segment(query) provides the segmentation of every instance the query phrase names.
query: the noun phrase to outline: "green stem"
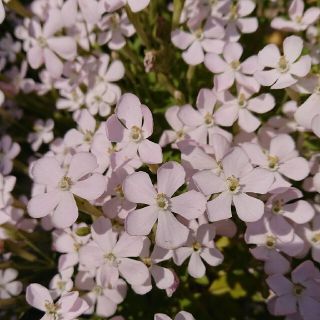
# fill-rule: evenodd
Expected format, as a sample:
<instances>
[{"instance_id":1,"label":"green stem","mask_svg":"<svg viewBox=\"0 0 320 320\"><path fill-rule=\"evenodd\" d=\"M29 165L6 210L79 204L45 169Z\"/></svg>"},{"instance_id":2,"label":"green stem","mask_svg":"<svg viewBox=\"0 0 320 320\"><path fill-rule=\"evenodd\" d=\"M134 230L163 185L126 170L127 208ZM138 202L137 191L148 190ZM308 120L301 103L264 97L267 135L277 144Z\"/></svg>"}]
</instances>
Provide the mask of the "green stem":
<instances>
[{"instance_id":1,"label":"green stem","mask_svg":"<svg viewBox=\"0 0 320 320\"><path fill-rule=\"evenodd\" d=\"M23 4L21 4L19 0L10 0L6 5L9 9L13 11L19 15L25 18L30 18L33 16L32 12L27 9Z\"/></svg>"},{"instance_id":2,"label":"green stem","mask_svg":"<svg viewBox=\"0 0 320 320\"><path fill-rule=\"evenodd\" d=\"M173 4L174 6L173 12L172 25L172 30L174 30L179 27L180 23L180 19L181 13L183 9L184 4L184 0L174 0Z\"/></svg>"},{"instance_id":3,"label":"green stem","mask_svg":"<svg viewBox=\"0 0 320 320\"><path fill-rule=\"evenodd\" d=\"M38 260L38 258L34 255L27 251L23 249L17 244L11 241L7 240L6 243L6 244L11 252L25 260L26 260L30 262L34 262Z\"/></svg>"},{"instance_id":4,"label":"green stem","mask_svg":"<svg viewBox=\"0 0 320 320\"><path fill-rule=\"evenodd\" d=\"M118 52L133 63L132 64L143 69L142 63L141 62L135 52L127 45Z\"/></svg>"},{"instance_id":5,"label":"green stem","mask_svg":"<svg viewBox=\"0 0 320 320\"><path fill-rule=\"evenodd\" d=\"M102 212L97 208L91 204L86 200L77 196L75 196L75 199L79 210L96 218L102 216Z\"/></svg>"},{"instance_id":6,"label":"green stem","mask_svg":"<svg viewBox=\"0 0 320 320\"><path fill-rule=\"evenodd\" d=\"M43 258L52 265L53 263L54 265L54 261L51 259L45 254L34 244L19 230L7 224L6 224L2 226L6 229L10 236L17 240L21 240L27 245L36 253Z\"/></svg>"},{"instance_id":7,"label":"green stem","mask_svg":"<svg viewBox=\"0 0 320 320\"><path fill-rule=\"evenodd\" d=\"M152 47L150 43L149 39L145 31L145 29L143 25L142 25L138 14L132 12L129 6L127 4L125 8L128 17L130 21L134 26L136 30L137 35L139 36L142 42L147 48L147 49L151 49Z\"/></svg>"}]
</instances>

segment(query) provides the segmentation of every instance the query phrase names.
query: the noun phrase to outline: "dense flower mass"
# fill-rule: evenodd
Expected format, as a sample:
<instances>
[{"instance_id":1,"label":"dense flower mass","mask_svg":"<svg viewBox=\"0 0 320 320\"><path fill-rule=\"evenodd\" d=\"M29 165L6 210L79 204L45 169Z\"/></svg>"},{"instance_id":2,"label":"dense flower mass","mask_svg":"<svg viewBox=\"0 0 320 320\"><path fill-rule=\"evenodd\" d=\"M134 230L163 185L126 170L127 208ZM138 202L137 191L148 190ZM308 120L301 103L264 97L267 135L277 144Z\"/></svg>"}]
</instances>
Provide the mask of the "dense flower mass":
<instances>
[{"instance_id":1,"label":"dense flower mass","mask_svg":"<svg viewBox=\"0 0 320 320\"><path fill-rule=\"evenodd\" d=\"M259 319L320 320L320 2L315 0L266 1L240 0L0 0L0 319L86 320L139 320L198 320Z\"/></svg>"}]
</instances>

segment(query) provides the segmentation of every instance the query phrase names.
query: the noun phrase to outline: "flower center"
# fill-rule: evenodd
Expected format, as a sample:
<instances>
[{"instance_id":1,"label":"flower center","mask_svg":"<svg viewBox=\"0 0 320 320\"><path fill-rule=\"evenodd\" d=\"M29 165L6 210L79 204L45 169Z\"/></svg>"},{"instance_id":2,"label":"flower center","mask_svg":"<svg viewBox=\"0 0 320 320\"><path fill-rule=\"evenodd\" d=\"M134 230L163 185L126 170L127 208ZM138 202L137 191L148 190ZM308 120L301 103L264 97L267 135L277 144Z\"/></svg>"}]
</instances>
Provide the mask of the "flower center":
<instances>
[{"instance_id":1,"label":"flower center","mask_svg":"<svg viewBox=\"0 0 320 320\"><path fill-rule=\"evenodd\" d=\"M312 236L311 240L313 243L318 244L320 241L320 233L316 233Z\"/></svg>"},{"instance_id":2,"label":"flower center","mask_svg":"<svg viewBox=\"0 0 320 320\"><path fill-rule=\"evenodd\" d=\"M247 103L247 101L244 94L242 93L240 93L238 97L238 103L240 107L241 108L242 108L246 107Z\"/></svg>"},{"instance_id":3,"label":"flower center","mask_svg":"<svg viewBox=\"0 0 320 320\"><path fill-rule=\"evenodd\" d=\"M278 70L282 73L284 73L288 71L289 70L289 66L288 62L285 57L286 56L281 56L278 63Z\"/></svg>"},{"instance_id":4,"label":"flower center","mask_svg":"<svg viewBox=\"0 0 320 320\"><path fill-rule=\"evenodd\" d=\"M84 136L84 142L89 143L91 143L93 137L93 133L90 131L85 131Z\"/></svg>"},{"instance_id":5,"label":"flower center","mask_svg":"<svg viewBox=\"0 0 320 320\"><path fill-rule=\"evenodd\" d=\"M197 252L200 251L201 247L202 247L200 243L198 242L194 242L192 246L193 250Z\"/></svg>"},{"instance_id":6,"label":"flower center","mask_svg":"<svg viewBox=\"0 0 320 320\"><path fill-rule=\"evenodd\" d=\"M58 281L57 284L57 288L62 291L63 290L64 290L66 286L66 282L64 281Z\"/></svg>"},{"instance_id":7,"label":"flower center","mask_svg":"<svg viewBox=\"0 0 320 320\"><path fill-rule=\"evenodd\" d=\"M59 188L63 191L68 191L70 190L73 183L72 182L71 178L70 178L66 176L65 176L60 180L59 184Z\"/></svg>"},{"instance_id":8,"label":"flower center","mask_svg":"<svg viewBox=\"0 0 320 320\"><path fill-rule=\"evenodd\" d=\"M157 194L156 198L156 202L159 208L165 210L169 207L169 202L164 193L160 193L158 194Z\"/></svg>"},{"instance_id":9,"label":"flower center","mask_svg":"<svg viewBox=\"0 0 320 320\"><path fill-rule=\"evenodd\" d=\"M142 258L143 263L148 267L150 267L152 264L152 259L149 257L144 257L146 258Z\"/></svg>"},{"instance_id":10,"label":"flower center","mask_svg":"<svg viewBox=\"0 0 320 320\"><path fill-rule=\"evenodd\" d=\"M80 250L81 246L81 244L77 242L74 242L73 246L75 251L78 252Z\"/></svg>"},{"instance_id":11,"label":"flower center","mask_svg":"<svg viewBox=\"0 0 320 320\"><path fill-rule=\"evenodd\" d=\"M293 290L294 294L298 296L300 296L303 292L305 289L305 287L303 285L299 284L295 284Z\"/></svg>"},{"instance_id":12,"label":"flower center","mask_svg":"<svg viewBox=\"0 0 320 320\"><path fill-rule=\"evenodd\" d=\"M113 15L112 13L111 20L111 28L113 29L117 29L119 25L120 21L120 19L119 14L115 13Z\"/></svg>"},{"instance_id":13,"label":"flower center","mask_svg":"<svg viewBox=\"0 0 320 320\"><path fill-rule=\"evenodd\" d=\"M142 140L142 132L141 128L137 127L138 126L134 126L131 128L130 135L131 139L135 142L138 142Z\"/></svg>"},{"instance_id":14,"label":"flower center","mask_svg":"<svg viewBox=\"0 0 320 320\"><path fill-rule=\"evenodd\" d=\"M47 47L47 40L43 37L41 36L37 38L37 42L40 47L43 48Z\"/></svg>"},{"instance_id":15,"label":"flower center","mask_svg":"<svg viewBox=\"0 0 320 320\"><path fill-rule=\"evenodd\" d=\"M238 5L237 3L233 3L230 8L230 19L232 20L236 20L238 17Z\"/></svg>"},{"instance_id":16,"label":"flower center","mask_svg":"<svg viewBox=\"0 0 320 320\"><path fill-rule=\"evenodd\" d=\"M295 19L296 22L300 24L302 21L302 16L297 16Z\"/></svg>"},{"instance_id":17,"label":"flower center","mask_svg":"<svg viewBox=\"0 0 320 320\"><path fill-rule=\"evenodd\" d=\"M114 153L117 152L117 147L115 145L111 145L107 150L107 154L109 155Z\"/></svg>"},{"instance_id":18,"label":"flower center","mask_svg":"<svg viewBox=\"0 0 320 320\"><path fill-rule=\"evenodd\" d=\"M269 169L273 170L277 170L279 165L279 158L276 156L268 155L268 165Z\"/></svg>"},{"instance_id":19,"label":"flower center","mask_svg":"<svg viewBox=\"0 0 320 320\"><path fill-rule=\"evenodd\" d=\"M78 91L73 90L71 93L72 100L75 102L78 102L80 98L78 93L76 92Z\"/></svg>"},{"instance_id":20,"label":"flower center","mask_svg":"<svg viewBox=\"0 0 320 320\"><path fill-rule=\"evenodd\" d=\"M267 248L272 249L275 247L276 243L276 237L272 236L273 235L269 235L266 237L266 241L265 244Z\"/></svg>"},{"instance_id":21,"label":"flower center","mask_svg":"<svg viewBox=\"0 0 320 320\"><path fill-rule=\"evenodd\" d=\"M185 135L184 131L182 129L178 131L177 130L176 135L178 140L183 139Z\"/></svg>"},{"instance_id":22,"label":"flower center","mask_svg":"<svg viewBox=\"0 0 320 320\"><path fill-rule=\"evenodd\" d=\"M273 200L272 207L272 212L275 214L280 214L282 212L284 201L283 199L279 199L274 201Z\"/></svg>"},{"instance_id":23,"label":"flower center","mask_svg":"<svg viewBox=\"0 0 320 320\"><path fill-rule=\"evenodd\" d=\"M93 289L93 291L97 296L101 296L103 293L103 288L101 286L97 285L95 285Z\"/></svg>"},{"instance_id":24,"label":"flower center","mask_svg":"<svg viewBox=\"0 0 320 320\"><path fill-rule=\"evenodd\" d=\"M228 188L231 193L236 193L240 190L240 186L239 179L233 176L227 178L227 182Z\"/></svg>"},{"instance_id":25,"label":"flower center","mask_svg":"<svg viewBox=\"0 0 320 320\"><path fill-rule=\"evenodd\" d=\"M199 29L194 32L194 36L199 40L202 40L204 36L203 31L201 28Z\"/></svg>"},{"instance_id":26,"label":"flower center","mask_svg":"<svg viewBox=\"0 0 320 320\"><path fill-rule=\"evenodd\" d=\"M116 186L114 190L116 194L116 196L122 199L124 198L124 194L123 192L122 185L120 184Z\"/></svg>"},{"instance_id":27,"label":"flower center","mask_svg":"<svg viewBox=\"0 0 320 320\"><path fill-rule=\"evenodd\" d=\"M209 127L213 126L214 122L213 115L209 113L206 113L205 117L204 115L204 123L205 123L207 127Z\"/></svg>"},{"instance_id":28,"label":"flower center","mask_svg":"<svg viewBox=\"0 0 320 320\"><path fill-rule=\"evenodd\" d=\"M215 168L214 167L213 171L215 174L220 176L220 174L221 174L223 170L223 166L221 161L217 161L216 164L217 164Z\"/></svg>"},{"instance_id":29,"label":"flower center","mask_svg":"<svg viewBox=\"0 0 320 320\"><path fill-rule=\"evenodd\" d=\"M112 253L107 253L109 254L105 254L104 257L107 262L111 264L114 264L112 263L116 262L116 256Z\"/></svg>"},{"instance_id":30,"label":"flower center","mask_svg":"<svg viewBox=\"0 0 320 320\"><path fill-rule=\"evenodd\" d=\"M47 301L45 303L46 314L49 315L53 315L55 319L55 315L56 316L59 309L60 309L60 305L57 304L57 305L51 302Z\"/></svg>"},{"instance_id":31,"label":"flower center","mask_svg":"<svg viewBox=\"0 0 320 320\"><path fill-rule=\"evenodd\" d=\"M237 71L238 69L239 71L240 65L240 61L238 60L233 60L230 64L230 66L232 69Z\"/></svg>"},{"instance_id":32,"label":"flower center","mask_svg":"<svg viewBox=\"0 0 320 320\"><path fill-rule=\"evenodd\" d=\"M100 104L103 100L101 96L97 95L93 97L95 98L94 99L96 103Z\"/></svg>"}]
</instances>

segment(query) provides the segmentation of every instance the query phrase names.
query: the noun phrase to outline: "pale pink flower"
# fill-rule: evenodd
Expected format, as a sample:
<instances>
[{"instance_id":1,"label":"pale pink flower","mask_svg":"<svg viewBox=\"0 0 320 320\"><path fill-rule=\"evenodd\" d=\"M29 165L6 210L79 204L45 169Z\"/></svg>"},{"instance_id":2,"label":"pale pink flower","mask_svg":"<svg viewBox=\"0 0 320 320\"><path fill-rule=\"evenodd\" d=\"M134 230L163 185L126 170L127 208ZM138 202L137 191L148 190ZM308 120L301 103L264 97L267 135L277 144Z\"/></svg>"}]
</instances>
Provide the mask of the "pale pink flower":
<instances>
[{"instance_id":1,"label":"pale pink flower","mask_svg":"<svg viewBox=\"0 0 320 320\"><path fill-rule=\"evenodd\" d=\"M98 39L97 40L100 45L106 44L107 42L108 47L112 50L119 50L126 45L126 41L125 37L131 37L135 32L135 28L130 22L124 10L121 14L117 13L114 13L106 15L102 18L98 25L101 31L98 35Z\"/></svg>"},{"instance_id":2,"label":"pale pink flower","mask_svg":"<svg viewBox=\"0 0 320 320\"><path fill-rule=\"evenodd\" d=\"M189 137L187 132L189 131L189 128L183 124L178 115L181 107L177 106L174 106L170 107L166 110L165 115L166 120L169 124L171 126L172 130L164 130L160 138L159 143L161 147L165 147L166 145L171 144L172 148L176 148L176 143Z\"/></svg>"},{"instance_id":3,"label":"pale pink flower","mask_svg":"<svg viewBox=\"0 0 320 320\"><path fill-rule=\"evenodd\" d=\"M87 243L90 239L90 234L83 236L85 235L78 236L77 231L81 228L89 228L84 222L79 224L73 224L71 229L68 228L63 230L61 229L55 231L53 235L54 235L53 247L55 251L63 254L59 258L58 268L60 272L61 272L75 266L79 263L79 251L81 247Z\"/></svg>"},{"instance_id":4,"label":"pale pink flower","mask_svg":"<svg viewBox=\"0 0 320 320\"><path fill-rule=\"evenodd\" d=\"M102 4L107 12L112 12L117 10L123 7L127 4L133 12L137 12L141 11L146 8L149 4L150 0L102 0Z\"/></svg>"},{"instance_id":5,"label":"pale pink flower","mask_svg":"<svg viewBox=\"0 0 320 320\"><path fill-rule=\"evenodd\" d=\"M153 278L157 288L165 290L172 288L175 283L175 278L176 276L173 270L160 266L159 263L163 261L168 260L172 257L172 251L170 250L164 249L156 245L154 247L151 254L150 249L151 242L148 237L144 241L144 245L141 253L140 258L148 268L149 272L149 277L146 282L141 285L137 285L132 287L135 292L139 294L144 294L148 292L152 289L152 282L151 278Z\"/></svg>"},{"instance_id":6,"label":"pale pink flower","mask_svg":"<svg viewBox=\"0 0 320 320\"><path fill-rule=\"evenodd\" d=\"M76 287L81 290L90 291L86 293L81 297L88 303L90 307L84 314L94 314L101 317L107 317L111 316L116 312L118 304L120 304L125 298L127 291L127 285L125 281L121 279L119 279L113 284L110 283L109 274L105 272L98 271L95 278L88 272L80 271L76 277Z\"/></svg>"},{"instance_id":7,"label":"pale pink flower","mask_svg":"<svg viewBox=\"0 0 320 320\"><path fill-rule=\"evenodd\" d=\"M305 129L310 130L317 128L315 123L312 123L316 116L320 115L319 105L320 103L320 78L317 76L313 76L305 79L297 84L297 88L296 88L299 92L304 93L311 94L300 106L297 110L294 115L295 120L297 121L299 125L303 126Z\"/></svg>"},{"instance_id":8,"label":"pale pink flower","mask_svg":"<svg viewBox=\"0 0 320 320\"><path fill-rule=\"evenodd\" d=\"M286 31L293 31L297 32L306 30L308 27L316 22L320 15L320 9L315 7L308 8L304 13L305 4L303 0L293 0L290 5L288 12L290 20L286 19L282 17L278 17L274 18L271 22L271 28L278 29Z\"/></svg>"},{"instance_id":9,"label":"pale pink flower","mask_svg":"<svg viewBox=\"0 0 320 320\"><path fill-rule=\"evenodd\" d=\"M188 234L188 228L176 219L173 212L188 220L197 218L204 213L206 200L202 194L193 190L183 193L180 195L173 197L174 193L185 183L185 172L182 166L175 162L171 161L166 163L159 168L157 172L157 188L154 187L148 174L144 172L136 172L126 178L123 184L123 191L126 198L133 203L139 203L146 204L146 207L132 211L128 216L126 220L126 229L129 234L136 235L148 235L151 231L154 225L158 220L156 235L156 244L163 248L170 249L177 248L187 240Z\"/></svg>"},{"instance_id":10,"label":"pale pink flower","mask_svg":"<svg viewBox=\"0 0 320 320\"><path fill-rule=\"evenodd\" d=\"M271 139L269 150L265 150L255 143L243 143L241 146L245 151L249 157L252 163L268 170L274 175L275 180L271 190L280 187L289 187L291 184L283 178L283 176L296 181L299 181L307 177L309 173L309 166L307 160L302 157L299 157L296 149L294 140L288 134L279 134Z\"/></svg>"},{"instance_id":11,"label":"pale pink flower","mask_svg":"<svg viewBox=\"0 0 320 320\"><path fill-rule=\"evenodd\" d=\"M76 55L76 43L73 38L65 36L55 36L56 33L61 30L63 23L60 12L57 10L52 10L46 22L42 28L40 24L37 20L32 20L29 27L29 31L32 38L31 48L27 52L28 62L32 68L37 69L44 63L48 71L53 78L59 78L63 70L63 64L58 56L66 60L73 60Z\"/></svg>"},{"instance_id":12,"label":"pale pink flower","mask_svg":"<svg viewBox=\"0 0 320 320\"><path fill-rule=\"evenodd\" d=\"M15 63L17 54L21 51L21 44L20 42L16 42L12 37L10 33L6 33L4 37L0 39L0 60L3 59L8 62Z\"/></svg>"},{"instance_id":13,"label":"pale pink flower","mask_svg":"<svg viewBox=\"0 0 320 320\"><path fill-rule=\"evenodd\" d=\"M258 27L258 19L255 17L246 17L254 11L256 5L254 1L250 0L238 0L234 2L232 1L228 1L229 8L228 9L226 15L223 16L223 20L227 20L226 33L226 40L233 42L240 40L241 33L247 34L248 33L252 33L256 31Z\"/></svg>"},{"instance_id":14,"label":"pale pink flower","mask_svg":"<svg viewBox=\"0 0 320 320\"><path fill-rule=\"evenodd\" d=\"M223 49L225 42L220 39L224 37L224 29L222 25L213 19L208 19L204 25L203 29L199 29L190 28L190 33L179 29L175 30L171 33L171 40L173 44L181 50L186 50L182 53L182 57L187 64L192 65L197 65L203 62L205 57L205 52L213 52L217 54L221 53Z\"/></svg>"},{"instance_id":15,"label":"pale pink flower","mask_svg":"<svg viewBox=\"0 0 320 320\"><path fill-rule=\"evenodd\" d=\"M94 88L89 89L86 95L85 102L90 113L93 115L99 114L100 116L105 117L110 114L111 110L111 106L115 104L117 102L118 98L116 94L111 90L108 88L108 84L102 83L100 83L93 87Z\"/></svg>"},{"instance_id":16,"label":"pale pink flower","mask_svg":"<svg viewBox=\"0 0 320 320\"><path fill-rule=\"evenodd\" d=\"M94 135L91 144L91 153L95 155L97 159L98 165L98 167L96 171L102 173L109 167L110 163L115 151L115 146L111 143L107 137L105 129L104 130L106 123L104 122L103 121L100 125L99 129L97 131Z\"/></svg>"},{"instance_id":17,"label":"pale pink flower","mask_svg":"<svg viewBox=\"0 0 320 320\"><path fill-rule=\"evenodd\" d=\"M265 130L265 131L269 131L268 135L272 135L272 131L274 132L274 136L281 133L291 133L297 131L302 132L306 129L297 122L294 116L298 109L298 105L296 101L290 100L282 105L281 110L283 115L277 115L270 117L266 123L261 129L260 133Z\"/></svg>"},{"instance_id":18,"label":"pale pink flower","mask_svg":"<svg viewBox=\"0 0 320 320\"><path fill-rule=\"evenodd\" d=\"M28 137L27 139L30 144L31 142L31 147L33 151L38 151L40 147L43 143L48 143L52 141L54 137L53 131L54 125L54 121L51 119L44 121L42 119L38 119L34 124L33 128L35 132L29 133Z\"/></svg>"},{"instance_id":19,"label":"pale pink flower","mask_svg":"<svg viewBox=\"0 0 320 320\"><path fill-rule=\"evenodd\" d=\"M223 136L219 134L214 134L212 137L212 146L203 145L201 146L192 140L185 140L178 143L179 150L181 151L181 155L182 163L184 167L190 167L196 170L211 170L215 173L220 174L221 170L222 170L220 162L225 155L230 151L230 142Z\"/></svg>"},{"instance_id":20,"label":"pale pink flower","mask_svg":"<svg viewBox=\"0 0 320 320\"><path fill-rule=\"evenodd\" d=\"M313 260L319 262L320 262L320 215L318 211L310 223L304 226L303 227L303 234L306 240L306 251L308 251L311 247L311 255Z\"/></svg>"},{"instance_id":21,"label":"pale pink flower","mask_svg":"<svg viewBox=\"0 0 320 320\"><path fill-rule=\"evenodd\" d=\"M80 249L80 263L90 270L97 268L100 273L106 275L108 283L112 286L116 284L120 276L126 280L130 285L142 285L148 278L149 273L147 268L143 262L131 258L140 256L143 246L144 237L138 236L132 236L125 232L119 234L113 230L112 225L110 220L101 216L91 226L92 241L88 243Z\"/></svg>"},{"instance_id":22,"label":"pale pink flower","mask_svg":"<svg viewBox=\"0 0 320 320\"><path fill-rule=\"evenodd\" d=\"M174 320L195 320L195 318L188 312L184 311L180 311L174 318ZM158 313L154 315L154 320L173 320L170 317L165 314L159 313Z\"/></svg>"},{"instance_id":23,"label":"pale pink flower","mask_svg":"<svg viewBox=\"0 0 320 320\"><path fill-rule=\"evenodd\" d=\"M129 201L125 198L123 193L122 184L124 180L128 175L128 171L121 167L116 170L112 171L112 172L108 178L107 181L106 195L111 197L105 201L102 208L103 208L104 215L111 219L118 217L124 219L127 217L128 213L136 209L136 204Z\"/></svg>"},{"instance_id":24,"label":"pale pink flower","mask_svg":"<svg viewBox=\"0 0 320 320\"><path fill-rule=\"evenodd\" d=\"M75 39L78 45L84 50L88 52L89 52L91 47L95 45L96 39L96 35L94 31L95 30L95 26L94 24L90 24L88 25L85 21L81 22L79 20L76 24L66 30L66 35L71 37Z\"/></svg>"},{"instance_id":25,"label":"pale pink flower","mask_svg":"<svg viewBox=\"0 0 320 320\"><path fill-rule=\"evenodd\" d=\"M283 253L291 257L299 255L302 251L304 247L304 241L296 233L292 232L287 233L286 226L281 221L277 224L271 224L267 218L262 219L252 223L248 223L245 235L245 241L249 244L256 244L255 248L250 249L250 251L256 259L264 261L265 263L264 269L267 274L286 273L290 268L290 262L282 255Z\"/></svg>"},{"instance_id":26,"label":"pale pink flower","mask_svg":"<svg viewBox=\"0 0 320 320\"><path fill-rule=\"evenodd\" d=\"M307 201L303 200L297 200L303 198L303 193L298 189L292 187L290 188L283 188L275 189L276 193L270 197L266 203L265 210L265 215L268 219L270 224L270 229L277 229L280 225L282 229L282 234L287 234L294 232L293 226L289 223L291 221L297 224L303 224L309 222L314 216L315 212L313 208Z\"/></svg>"},{"instance_id":27,"label":"pale pink flower","mask_svg":"<svg viewBox=\"0 0 320 320\"><path fill-rule=\"evenodd\" d=\"M270 288L275 294L268 302L268 308L271 313L278 316L283 315L290 315L297 312L306 320L317 320L320 316L320 288L319 279L320 275L319 271L313 263L309 260L303 262L291 272L291 281L282 275L278 274L270 276L266 280Z\"/></svg>"},{"instance_id":28,"label":"pale pink flower","mask_svg":"<svg viewBox=\"0 0 320 320\"><path fill-rule=\"evenodd\" d=\"M12 202L12 197L11 193L15 186L16 182L16 177L14 176L5 176L0 173L0 209L1 209L8 205Z\"/></svg>"},{"instance_id":29,"label":"pale pink flower","mask_svg":"<svg viewBox=\"0 0 320 320\"><path fill-rule=\"evenodd\" d=\"M125 74L125 69L123 63L119 60L115 59L110 62L110 57L107 53L100 56L97 62L97 70L95 75L94 73L95 79L95 84L98 85L102 83L106 86L108 91L116 97L116 101L118 101L121 95L121 89L114 82L121 80Z\"/></svg>"},{"instance_id":30,"label":"pale pink flower","mask_svg":"<svg viewBox=\"0 0 320 320\"><path fill-rule=\"evenodd\" d=\"M230 141L232 140L232 135L228 132L220 128L219 125L226 125L225 117L220 117L217 108L218 102L216 97L212 90L206 89L201 89L198 95L196 105L198 110L195 110L192 106L188 104L181 107L179 113L178 111L178 116L184 125L188 127L188 136L193 139L202 144L213 144L213 134L220 134Z\"/></svg>"},{"instance_id":31,"label":"pale pink flower","mask_svg":"<svg viewBox=\"0 0 320 320\"><path fill-rule=\"evenodd\" d=\"M187 270L190 275L195 278L200 278L204 276L206 272L206 267L202 260L206 262L211 266L216 266L222 263L223 259L223 255L215 248L214 240L215 234L215 228L213 224L203 224L198 227L196 231L191 231L189 235L188 241L180 247L174 250L173 257L175 263L179 266L183 264L186 259L190 258L188 264Z\"/></svg>"},{"instance_id":32,"label":"pale pink flower","mask_svg":"<svg viewBox=\"0 0 320 320\"><path fill-rule=\"evenodd\" d=\"M300 57L303 49L303 40L297 36L288 36L283 43L283 54L282 56L278 48L275 44L269 44L258 53L258 62L262 69L268 68L268 70L257 70L254 75L256 80L263 86L271 86L271 89L281 89L289 87L296 83L299 79L306 76L309 72L311 67L311 58L307 55Z\"/></svg>"},{"instance_id":33,"label":"pale pink flower","mask_svg":"<svg viewBox=\"0 0 320 320\"><path fill-rule=\"evenodd\" d=\"M81 89L77 87L71 91L61 90L60 93L60 98L57 100L56 105L57 109L65 109L68 111L75 111L81 108L85 103L85 96Z\"/></svg>"},{"instance_id":34,"label":"pale pink flower","mask_svg":"<svg viewBox=\"0 0 320 320\"><path fill-rule=\"evenodd\" d=\"M23 289L23 285L20 281L14 280L17 278L18 274L17 270L10 268L6 269L0 270L0 300L8 299L12 297L17 296L21 293Z\"/></svg>"},{"instance_id":35,"label":"pale pink flower","mask_svg":"<svg viewBox=\"0 0 320 320\"><path fill-rule=\"evenodd\" d=\"M61 271L52 278L50 282L49 287L51 291L51 295L55 298L57 298L71 291L73 287L73 285L72 276L74 271L72 267L69 268Z\"/></svg>"},{"instance_id":36,"label":"pale pink flower","mask_svg":"<svg viewBox=\"0 0 320 320\"><path fill-rule=\"evenodd\" d=\"M13 142L11 137L7 135L2 136L2 137L0 141L0 172L5 175L9 174L12 170L13 166L13 161L20 152L20 147L18 143L14 142Z\"/></svg>"},{"instance_id":37,"label":"pale pink flower","mask_svg":"<svg viewBox=\"0 0 320 320\"><path fill-rule=\"evenodd\" d=\"M94 0L66 0L61 8L61 14L63 18L64 26L69 27L74 26L77 22L78 6L83 17L88 24L95 24L99 21L101 17L101 13L98 1Z\"/></svg>"},{"instance_id":38,"label":"pale pink flower","mask_svg":"<svg viewBox=\"0 0 320 320\"><path fill-rule=\"evenodd\" d=\"M227 43L224 47L222 55L223 55L223 59L217 53L208 53L205 57L204 63L207 68L216 75L214 77L214 87L219 91L223 91L232 87L235 81L238 84L254 92L259 92L260 86L256 79L252 76L259 68L257 56L251 56L241 63L240 59L243 53L243 48L239 43L235 42L236 43Z\"/></svg>"},{"instance_id":39,"label":"pale pink flower","mask_svg":"<svg viewBox=\"0 0 320 320\"><path fill-rule=\"evenodd\" d=\"M116 108L116 114L110 116L107 121L106 124L107 135L110 141L119 143L120 148L122 153L129 159L134 157L138 154L142 162L151 164L160 163L162 162L162 152L161 147L157 144L148 140L153 131L153 119L149 108L141 104L140 100L134 95L130 93L127 93L122 96Z\"/></svg>"},{"instance_id":40,"label":"pale pink flower","mask_svg":"<svg viewBox=\"0 0 320 320\"><path fill-rule=\"evenodd\" d=\"M216 221L231 218L231 204L235 206L237 214L241 220L248 222L256 221L261 218L264 212L264 202L246 193L253 193L264 194L268 192L274 180L273 175L265 169L255 168L250 164L249 159L245 152L238 147L236 147L221 160L222 172L217 173L207 170L200 171L194 175L192 179L201 192L207 196L212 195L218 195L207 203L207 208L208 216L210 221Z\"/></svg>"},{"instance_id":41,"label":"pale pink flower","mask_svg":"<svg viewBox=\"0 0 320 320\"><path fill-rule=\"evenodd\" d=\"M46 314L40 319L45 320L53 320L58 318L66 320L73 320L82 314L87 310L89 306L83 299L79 297L79 292L76 291L68 293L62 296L58 301L54 302L50 294L49 290L41 285L36 283L32 283L27 287L26 292L26 300L31 306L44 312Z\"/></svg>"},{"instance_id":42,"label":"pale pink flower","mask_svg":"<svg viewBox=\"0 0 320 320\"><path fill-rule=\"evenodd\" d=\"M96 126L97 126L95 118L89 113L87 109L82 109L77 118L78 129L70 129L66 134L64 138L65 143L68 147L73 148L78 151L83 151L87 152L90 151L94 135L97 129Z\"/></svg>"},{"instance_id":43,"label":"pale pink flower","mask_svg":"<svg viewBox=\"0 0 320 320\"><path fill-rule=\"evenodd\" d=\"M272 95L267 93L259 95L255 97L251 98L252 93L248 91L241 87L238 91L238 97L229 100L224 103L218 112L220 117L227 119L233 124L237 119L239 125L241 129L247 132L253 132L259 127L261 123L260 119L252 114L255 113L262 114L267 112L271 110L275 107L275 100Z\"/></svg>"},{"instance_id":44,"label":"pale pink flower","mask_svg":"<svg viewBox=\"0 0 320 320\"><path fill-rule=\"evenodd\" d=\"M28 202L28 211L30 215L35 218L41 218L51 214L53 224L59 228L64 228L72 225L78 217L78 209L73 195L89 200L94 200L100 197L105 190L106 183L104 178L101 174L93 173L97 166L96 158L90 153L76 153L71 159L69 167L66 171L62 169L58 161L53 157L45 157L37 161L32 168L32 176L35 182L41 185L45 186L46 192L35 196Z\"/></svg>"}]
</instances>

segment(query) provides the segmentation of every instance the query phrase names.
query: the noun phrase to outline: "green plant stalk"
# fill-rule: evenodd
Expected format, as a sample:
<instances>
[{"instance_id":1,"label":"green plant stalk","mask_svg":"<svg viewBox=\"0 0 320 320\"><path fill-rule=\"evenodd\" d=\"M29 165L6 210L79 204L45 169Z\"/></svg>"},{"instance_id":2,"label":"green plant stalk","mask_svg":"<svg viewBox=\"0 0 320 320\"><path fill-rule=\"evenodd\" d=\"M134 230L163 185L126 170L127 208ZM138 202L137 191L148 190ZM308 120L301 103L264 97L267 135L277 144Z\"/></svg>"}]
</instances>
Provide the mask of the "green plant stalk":
<instances>
[{"instance_id":1,"label":"green plant stalk","mask_svg":"<svg viewBox=\"0 0 320 320\"><path fill-rule=\"evenodd\" d=\"M184 4L184 0L174 0L173 4L174 6L173 12L172 25L172 30L174 30L179 27L180 22L180 18L183 8Z\"/></svg>"},{"instance_id":2,"label":"green plant stalk","mask_svg":"<svg viewBox=\"0 0 320 320\"><path fill-rule=\"evenodd\" d=\"M12 11L13 11L19 15L26 18L30 18L33 16L32 12L27 9L19 0L11 0L5 5Z\"/></svg>"},{"instance_id":3,"label":"green plant stalk","mask_svg":"<svg viewBox=\"0 0 320 320\"><path fill-rule=\"evenodd\" d=\"M6 241L6 244L9 248L9 250L21 258L30 262L35 262L39 259L36 256L25 250L15 243L11 241Z\"/></svg>"},{"instance_id":4,"label":"green plant stalk","mask_svg":"<svg viewBox=\"0 0 320 320\"><path fill-rule=\"evenodd\" d=\"M94 218L98 218L98 217L102 216L102 212L97 208L91 204L86 200L77 196L75 196L76 203L78 207L79 210L85 213L90 215Z\"/></svg>"},{"instance_id":5,"label":"green plant stalk","mask_svg":"<svg viewBox=\"0 0 320 320\"><path fill-rule=\"evenodd\" d=\"M20 240L24 241L25 244L29 246L32 250L38 254L43 258L49 263L52 265L53 263L54 265L54 261L45 254L34 244L21 232L13 227L7 224L6 224L2 226L4 227L4 228L13 239Z\"/></svg>"},{"instance_id":6,"label":"green plant stalk","mask_svg":"<svg viewBox=\"0 0 320 320\"><path fill-rule=\"evenodd\" d=\"M151 49L152 47L148 37L146 33L143 25L142 25L138 14L133 13L128 5L126 5L125 8L127 15L130 21L133 25L135 27L137 35L139 36L142 42L147 48L147 49Z\"/></svg>"}]
</instances>

